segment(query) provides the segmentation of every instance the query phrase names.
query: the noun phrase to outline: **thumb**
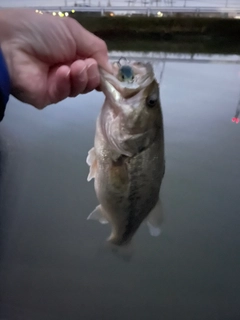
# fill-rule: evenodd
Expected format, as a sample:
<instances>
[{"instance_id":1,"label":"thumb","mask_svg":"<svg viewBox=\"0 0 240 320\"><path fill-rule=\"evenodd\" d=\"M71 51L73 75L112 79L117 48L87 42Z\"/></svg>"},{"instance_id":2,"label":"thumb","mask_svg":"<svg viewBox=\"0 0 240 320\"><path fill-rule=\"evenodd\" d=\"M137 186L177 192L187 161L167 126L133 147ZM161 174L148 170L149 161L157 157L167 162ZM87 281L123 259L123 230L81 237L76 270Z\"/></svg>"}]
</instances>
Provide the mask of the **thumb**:
<instances>
[{"instance_id":1,"label":"thumb","mask_svg":"<svg viewBox=\"0 0 240 320\"><path fill-rule=\"evenodd\" d=\"M65 20L72 34L76 44L77 55L83 58L91 58L95 59L99 66L100 66L108 72L112 73L112 69L111 65L108 60L108 50L105 42L104 41L85 29L85 28L81 26L78 22L71 18Z\"/></svg>"}]
</instances>

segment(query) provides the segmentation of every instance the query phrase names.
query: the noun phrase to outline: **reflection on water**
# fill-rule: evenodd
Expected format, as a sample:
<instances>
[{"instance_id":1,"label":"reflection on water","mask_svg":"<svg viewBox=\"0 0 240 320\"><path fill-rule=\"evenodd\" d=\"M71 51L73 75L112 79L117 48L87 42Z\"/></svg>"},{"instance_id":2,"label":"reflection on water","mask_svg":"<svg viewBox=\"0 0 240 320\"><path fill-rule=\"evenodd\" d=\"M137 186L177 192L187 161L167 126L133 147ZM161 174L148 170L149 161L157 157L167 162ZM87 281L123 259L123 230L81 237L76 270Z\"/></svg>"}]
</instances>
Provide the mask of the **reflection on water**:
<instances>
[{"instance_id":1,"label":"reflection on water","mask_svg":"<svg viewBox=\"0 0 240 320\"><path fill-rule=\"evenodd\" d=\"M160 62L164 61L173 62L187 62L210 63L227 63L240 64L240 55L233 55L211 54L206 54L188 53L152 52L126 51L122 52L123 51L112 51L110 55L111 59L118 59L122 56L126 57L130 59L144 60L153 62L154 61Z\"/></svg>"},{"instance_id":2,"label":"reflection on water","mask_svg":"<svg viewBox=\"0 0 240 320\"><path fill-rule=\"evenodd\" d=\"M0 265L0 319L18 320L67 319L156 319L156 314L165 320L186 319L213 319L228 320L239 319L240 279L239 273L240 261L239 247L240 239L239 227L240 223L239 206L240 173L239 126L232 125L231 118L235 111L239 96L240 72L239 57L219 57L212 60L203 56L200 61L166 60L161 85L161 98L164 117L166 149L166 171L162 191L165 220L160 238L148 237L147 227L143 225L136 235L135 255L129 263L125 263L104 250L101 240L109 235L109 227L90 223L85 220L97 202L92 185L87 183L88 168L86 164L86 156L94 137L96 118L104 99L103 95L97 92L64 101L40 112L11 98L4 121L0 126L1 147L5 148L6 161L2 167L0 203L1 212L2 250ZM147 57L153 64L156 74L160 77L164 62L156 58ZM111 57L127 56L126 52L115 54Z\"/></svg>"}]
</instances>

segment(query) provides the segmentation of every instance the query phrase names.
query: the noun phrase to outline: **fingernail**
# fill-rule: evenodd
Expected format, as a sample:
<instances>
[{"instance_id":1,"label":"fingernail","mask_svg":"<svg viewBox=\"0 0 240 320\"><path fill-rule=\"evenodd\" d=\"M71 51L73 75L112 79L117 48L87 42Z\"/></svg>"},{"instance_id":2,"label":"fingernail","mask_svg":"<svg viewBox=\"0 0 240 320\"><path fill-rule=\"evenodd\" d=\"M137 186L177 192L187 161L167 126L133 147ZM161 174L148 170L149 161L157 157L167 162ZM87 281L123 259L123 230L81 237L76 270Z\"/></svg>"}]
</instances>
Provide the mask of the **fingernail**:
<instances>
[{"instance_id":1,"label":"fingernail","mask_svg":"<svg viewBox=\"0 0 240 320\"><path fill-rule=\"evenodd\" d=\"M108 72L112 74L113 72L113 68L112 63L108 61L104 67L103 68Z\"/></svg>"},{"instance_id":2,"label":"fingernail","mask_svg":"<svg viewBox=\"0 0 240 320\"><path fill-rule=\"evenodd\" d=\"M111 73L113 73L113 66L111 62L108 62L108 67Z\"/></svg>"},{"instance_id":3,"label":"fingernail","mask_svg":"<svg viewBox=\"0 0 240 320\"><path fill-rule=\"evenodd\" d=\"M99 64L99 68L111 74L113 74L113 68L112 63L108 61L108 62L103 63L105 64Z\"/></svg>"},{"instance_id":4,"label":"fingernail","mask_svg":"<svg viewBox=\"0 0 240 320\"><path fill-rule=\"evenodd\" d=\"M83 77L82 76L84 72L85 74L86 69L86 65L81 71L79 74L79 78Z\"/></svg>"},{"instance_id":5,"label":"fingernail","mask_svg":"<svg viewBox=\"0 0 240 320\"><path fill-rule=\"evenodd\" d=\"M97 72L96 71L96 64L91 64L88 68L87 72L88 74L88 78L91 79L92 79L98 76Z\"/></svg>"}]
</instances>

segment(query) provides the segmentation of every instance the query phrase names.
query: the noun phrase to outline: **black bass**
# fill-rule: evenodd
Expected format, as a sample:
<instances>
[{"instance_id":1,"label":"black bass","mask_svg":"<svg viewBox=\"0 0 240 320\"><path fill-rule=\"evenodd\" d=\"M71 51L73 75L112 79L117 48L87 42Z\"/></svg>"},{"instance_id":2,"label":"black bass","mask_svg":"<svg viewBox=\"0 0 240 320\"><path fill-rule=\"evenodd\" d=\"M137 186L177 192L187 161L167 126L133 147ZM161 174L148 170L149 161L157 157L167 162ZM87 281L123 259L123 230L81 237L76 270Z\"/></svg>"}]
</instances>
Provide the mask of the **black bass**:
<instances>
[{"instance_id":1,"label":"black bass","mask_svg":"<svg viewBox=\"0 0 240 320\"><path fill-rule=\"evenodd\" d=\"M93 212L89 215L88 219L98 220L102 223L110 223L112 228L111 234L108 240L111 243L119 246L128 244L143 221L146 220L151 234L156 237L160 232L159 226L161 222L159 200L160 187L165 170L163 121L159 93L159 88L151 64L138 62L126 62L121 65L121 60L112 64L113 68L112 75L100 68L101 82L101 88L106 97L102 110L97 120L94 147L88 152L87 163L90 167L88 180L95 179L94 185L99 204Z\"/></svg>"}]
</instances>

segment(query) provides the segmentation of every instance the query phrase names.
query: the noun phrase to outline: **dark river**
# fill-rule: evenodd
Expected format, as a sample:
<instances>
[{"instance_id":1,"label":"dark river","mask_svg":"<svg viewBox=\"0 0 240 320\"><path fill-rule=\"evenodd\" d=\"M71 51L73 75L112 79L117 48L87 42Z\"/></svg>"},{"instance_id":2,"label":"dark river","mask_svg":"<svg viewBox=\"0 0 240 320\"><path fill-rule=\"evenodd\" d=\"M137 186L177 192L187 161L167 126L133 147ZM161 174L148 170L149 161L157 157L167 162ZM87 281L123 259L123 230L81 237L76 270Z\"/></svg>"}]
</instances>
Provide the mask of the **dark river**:
<instances>
[{"instance_id":1,"label":"dark river","mask_svg":"<svg viewBox=\"0 0 240 320\"><path fill-rule=\"evenodd\" d=\"M98 203L92 182L87 182L88 168L86 161L87 152L93 145L96 118L99 113L104 97L102 93L96 92L70 99L40 111L11 98L7 108L5 119L0 126L0 320L126 320L130 319L145 320L240 320L240 124L231 121L235 115L240 94L240 56L185 56L157 54L140 55L142 54L111 52L114 59L122 55L152 61L158 81L163 67L162 57L167 58L161 80L161 97L164 120L166 155L166 172L161 192L165 218L161 235L156 238L151 237L145 224L141 226L134 239L135 252L131 260L127 262L106 250L104 243L110 232L109 226L85 220Z\"/></svg>"}]
</instances>

